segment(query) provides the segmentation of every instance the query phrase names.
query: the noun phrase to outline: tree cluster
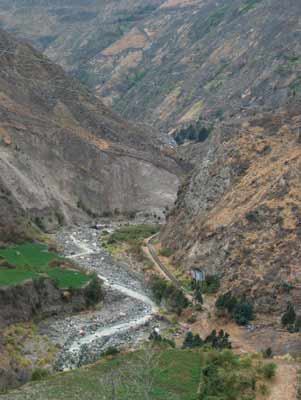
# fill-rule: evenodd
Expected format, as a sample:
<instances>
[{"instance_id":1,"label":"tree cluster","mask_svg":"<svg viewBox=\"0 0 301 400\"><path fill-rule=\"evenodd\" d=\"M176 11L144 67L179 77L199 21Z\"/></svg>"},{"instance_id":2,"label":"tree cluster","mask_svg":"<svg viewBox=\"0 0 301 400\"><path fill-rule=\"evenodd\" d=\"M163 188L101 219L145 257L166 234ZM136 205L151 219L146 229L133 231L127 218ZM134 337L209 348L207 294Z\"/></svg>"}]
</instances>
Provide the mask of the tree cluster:
<instances>
[{"instance_id":1,"label":"tree cluster","mask_svg":"<svg viewBox=\"0 0 301 400\"><path fill-rule=\"evenodd\" d=\"M175 141L180 145L187 141L203 142L204 141L208 138L212 130L212 126L208 127L206 126L199 120L196 124L192 124L185 128L180 129L175 135Z\"/></svg>"},{"instance_id":2,"label":"tree cluster","mask_svg":"<svg viewBox=\"0 0 301 400\"><path fill-rule=\"evenodd\" d=\"M182 348L194 348L206 346L209 346L219 350L226 349L231 349L232 347L230 340L230 337L228 333L221 330L217 333L214 329L206 338L205 340L202 340L198 334L194 335L191 331L188 332L184 340Z\"/></svg>"},{"instance_id":3,"label":"tree cluster","mask_svg":"<svg viewBox=\"0 0 301 400\"><path fill-rule=\"evenodd\" d=\"M253 307L253 304L249 300L244 297L240 298L237 298L230 293L232 292L228 292L224 294L219 296L215 304L217 309L221 311L225 310L228 312L238 325L246 326L246 325L255 318Z\"/></svg>"},{"instance_id":4,"label":"tree cluster","mask_svg":"<svg viewBox=\"0 0 301 400\"><path fill-rule=\"evenodd\" d=\"M171 311L175 312L179 315L181 314L182 310L188 307L189 303L182 290L179 289L172 284L157 276L153 276L150 281L150 285L157 303L160 304L164 302L167 308Z\"/></svg>"}]
</instances>

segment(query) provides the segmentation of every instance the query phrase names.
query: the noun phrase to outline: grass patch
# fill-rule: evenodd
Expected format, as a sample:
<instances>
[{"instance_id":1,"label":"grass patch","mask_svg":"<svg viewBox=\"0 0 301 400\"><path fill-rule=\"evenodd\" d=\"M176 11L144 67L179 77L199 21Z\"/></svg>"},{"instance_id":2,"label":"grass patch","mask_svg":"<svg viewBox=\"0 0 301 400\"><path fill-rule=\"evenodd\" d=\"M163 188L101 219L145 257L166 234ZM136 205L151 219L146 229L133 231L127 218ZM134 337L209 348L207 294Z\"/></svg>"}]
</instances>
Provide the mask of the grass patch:
<instances>
[{"instance_id":1,"label":"grass patch","mask_svg":"<svg viewBox=\"0 0 301 400\"><path fill-rule=\"evenodd\" d=\"M90 400L111 398L108 389L108 385L114 377L114 386L118 400L138 400L146 397L137 393L137 382L152 382L151 389L148 398L155 400L197 400L201 399L246 400L255 400L259 388L263 387L274 376L276 367L272 365L265 367L263 362L260 358L250 355L239 357L230 350L219 351L208 348L200 350L164 349L156 352L154 356L145 356L144 352L133 352L126 354L119 354L105 358L93 366L83 368L49 377L39 382L29 384L24 391L20 390L4 395L2 400L36 400L40 399L55 400L64 400L83 399ZM151 374L151 380L145 379ZM142 380L136 380L137 376Z\"/></svg>"},{"instance_id":2,"label":"grass patch","mask_svg":"<svg viewBox=\"0 0 301 400\"><path fill-rule=\"evenodd\" d=\"M0 251L0 258L3 258L12 265L19 267L26 267L35 268L41 270L41 268L48 266L51 261L59 259L63 259L55 253L48 251L47 246L43 244L33 243L27 243L22 245L14 246L10 247Z\"/></svg>"},{"instance_id":3,"label":"grass patch","mask_svg":"<svg viewBox=\"0 0 301 400\"><path fill-rule=\"evenodd\" d=\"M93 366L79 369L66 373L61 373L36 383L32 383L26 386L26 391L18 390L3 396L3 399L26 400L36 400L40 399L55 400L65 400L84 399L88 400L103 399L104 392L103 383L107 381L105 377L110 377L112 372L116 373L126 366L129 373L138 371L137 365L139 364L140 353L136 353L122 354L117 355L104 359ZM169 399L178 400L197 400L196 394L198 386L201 369L200 368L200 355L198 351L173 349L160 352L159 362L154 369L154 385L150 399L155 400L165 400ZM119 393L118 399L123 400L129 399L134 400L134 394L123 393ZM144 397L136 397L137 400Z\"/></svg>"},{"instance_id":4,"label":"grass patch","mask_svg":"<svg viewBox=\"0 0 301 400\"><path fill-rule=\"evenodd\" d=\"M138 261L144 261L144 257L142 253L141 247L143 240L157 233L160 229L159 225L145 224L138 225L131 225L122 227L111 234L105 234L101 236L102 245L114 256L119 256L123 251L130 253L135 256Z\"/></svg>"},{"instance_id":5,"label":"grass patch","mask_svg":"<svg viewBox=\"0 0 301 400\"><path fill-rule=\"evenodd\" d=\"M136 244L141 242L145 239L153 235L159 231L159 225L153 225L143 224L141 225L131 225L123 227L117 230L110 235L108 239L109 244L120 242L127 242L132 244Z\"/></svg>"},{"instance_id":6,"label":"grass patch","mask_svg":"<svg viewBox=\"0 0 301 400\"><path fill-rule=\"evenodd\" d=\"M55 280L56 281L59 288L68 288L77 289L82 287L86 284L91 280L91 276L87 275L84 274L78 271L68 270L62 270L62 269L58 267L56 268L48 268L47 271L48 276Z\"/></svg>"},{"instance_id":7,"label":"grass patch","mask_svg":"<svg viewBox=\"0 0 301 400\"><path fill-rule=\"evenodd\" d=\"M160 249L159 254L161 256L166 257L170 257L174 254L174 250L170 248L166 248L164 247Z\"/></svg>"},{"instance_id":8,"label":"grass patch","mask_svg":"<svg viewBox=\"0 0 301 400\"><path fill-rule=\"evenodd\" d=\"M17 285L27 280L37 277L36 273L32 271L9 269L0 269L0 286L6 286Z\"/></svg>"},{"instance_id":9,"label":"grass patch","mask_svg":"<svg viewBox=\"0 0 301 400\"><path fill-rule=\"evenodd\" d=\"M66 260L55 253L48 251L47 245L36 243L26 243L21 245L9 247L0 251L0 259L2 258L16 269L0 268L0 286L11 286L19 284L25 281L25 280L38 278L41 274L46 275L55 281L59 288L65 288L76 289L80 288L92 279L90 276L78 271L70 269L63 269L59 267L60 262L64 263ZM54 261L58 261L58 266L53 267L49 264Z\"/></svg>"}]
</instances>

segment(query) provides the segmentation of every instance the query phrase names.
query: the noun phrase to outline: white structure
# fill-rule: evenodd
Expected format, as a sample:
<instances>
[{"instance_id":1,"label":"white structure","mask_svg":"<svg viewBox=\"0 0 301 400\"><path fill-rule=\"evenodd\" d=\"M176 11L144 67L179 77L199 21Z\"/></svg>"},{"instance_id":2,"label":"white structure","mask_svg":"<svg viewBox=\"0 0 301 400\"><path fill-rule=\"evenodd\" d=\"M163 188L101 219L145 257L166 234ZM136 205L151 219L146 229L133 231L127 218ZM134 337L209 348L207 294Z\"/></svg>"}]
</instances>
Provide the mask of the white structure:
<instances>
[{"instance_id":1,"label":"white structure","mask_svg":"<svg viewBox=\"0 0 301 400\"><path fill-rule=\"evenodd\" d=\"M205 279L205 272L198 268L193 268L192 271L192 278L196 281L204 281Z\"/></svg>"}]
</instances>

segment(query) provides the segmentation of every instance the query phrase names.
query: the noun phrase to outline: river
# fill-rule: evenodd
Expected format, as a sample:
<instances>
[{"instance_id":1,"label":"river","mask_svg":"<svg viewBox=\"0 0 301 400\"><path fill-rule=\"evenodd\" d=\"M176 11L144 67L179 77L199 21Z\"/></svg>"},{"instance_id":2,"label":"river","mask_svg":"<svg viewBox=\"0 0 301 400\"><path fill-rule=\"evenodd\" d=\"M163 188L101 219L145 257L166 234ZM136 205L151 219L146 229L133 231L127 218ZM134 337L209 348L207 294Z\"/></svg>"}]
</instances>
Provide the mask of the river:
<instances>
[{"instance_id":1,"label":"river","mask_svg":"<svg viewBox=\"0 0 301 400\"><path fill-rule=\"evenodd\" d=\"M96 310L64 318L52 319L43 324L41 329L46 332L50 339L61 348L56 363L56 369L61 370L73 369L85 364L95 362L105 350L111 347L118 347L122 346L131 347L146 339L154 326L159 324L155 319L157 308L149 296L145 287L142 276L132 271L126 263L114 260L111 256L101 245L98 239L99 232L89 227L80 227L61 230L56 236L57 242L63 250L63 255L75 261L87 271L94 272L103 280L106 294L103 306Z\"/></svg>"}]
</instances>

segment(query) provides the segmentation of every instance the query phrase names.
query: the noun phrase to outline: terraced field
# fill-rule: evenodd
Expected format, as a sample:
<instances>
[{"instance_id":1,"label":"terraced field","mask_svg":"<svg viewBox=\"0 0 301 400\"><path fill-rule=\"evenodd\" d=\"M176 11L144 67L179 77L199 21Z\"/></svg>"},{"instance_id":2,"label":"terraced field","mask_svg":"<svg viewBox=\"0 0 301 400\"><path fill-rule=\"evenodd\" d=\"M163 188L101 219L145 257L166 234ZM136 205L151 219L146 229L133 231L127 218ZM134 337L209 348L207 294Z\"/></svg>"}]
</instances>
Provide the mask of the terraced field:
<instances>
[{"instance_id":1,"label":"terraced field","mask_svg":"<svg viewBox=\"0 0 301 400\"><path fill-rule=\"evenodd\" d=\"M45 275L55 280L59 288L71 288L76 289L81 287L91 280L91 276L82 273L69 267L69 268L61 267L66 261L56 253L49 251L46 245L37 243L28 243L10 247L0 251L0 286L10 286L19 284L29 279L34 279L40 276ZM52 267L51 263L55 264Z\"/></svg>"}]
</instances>

